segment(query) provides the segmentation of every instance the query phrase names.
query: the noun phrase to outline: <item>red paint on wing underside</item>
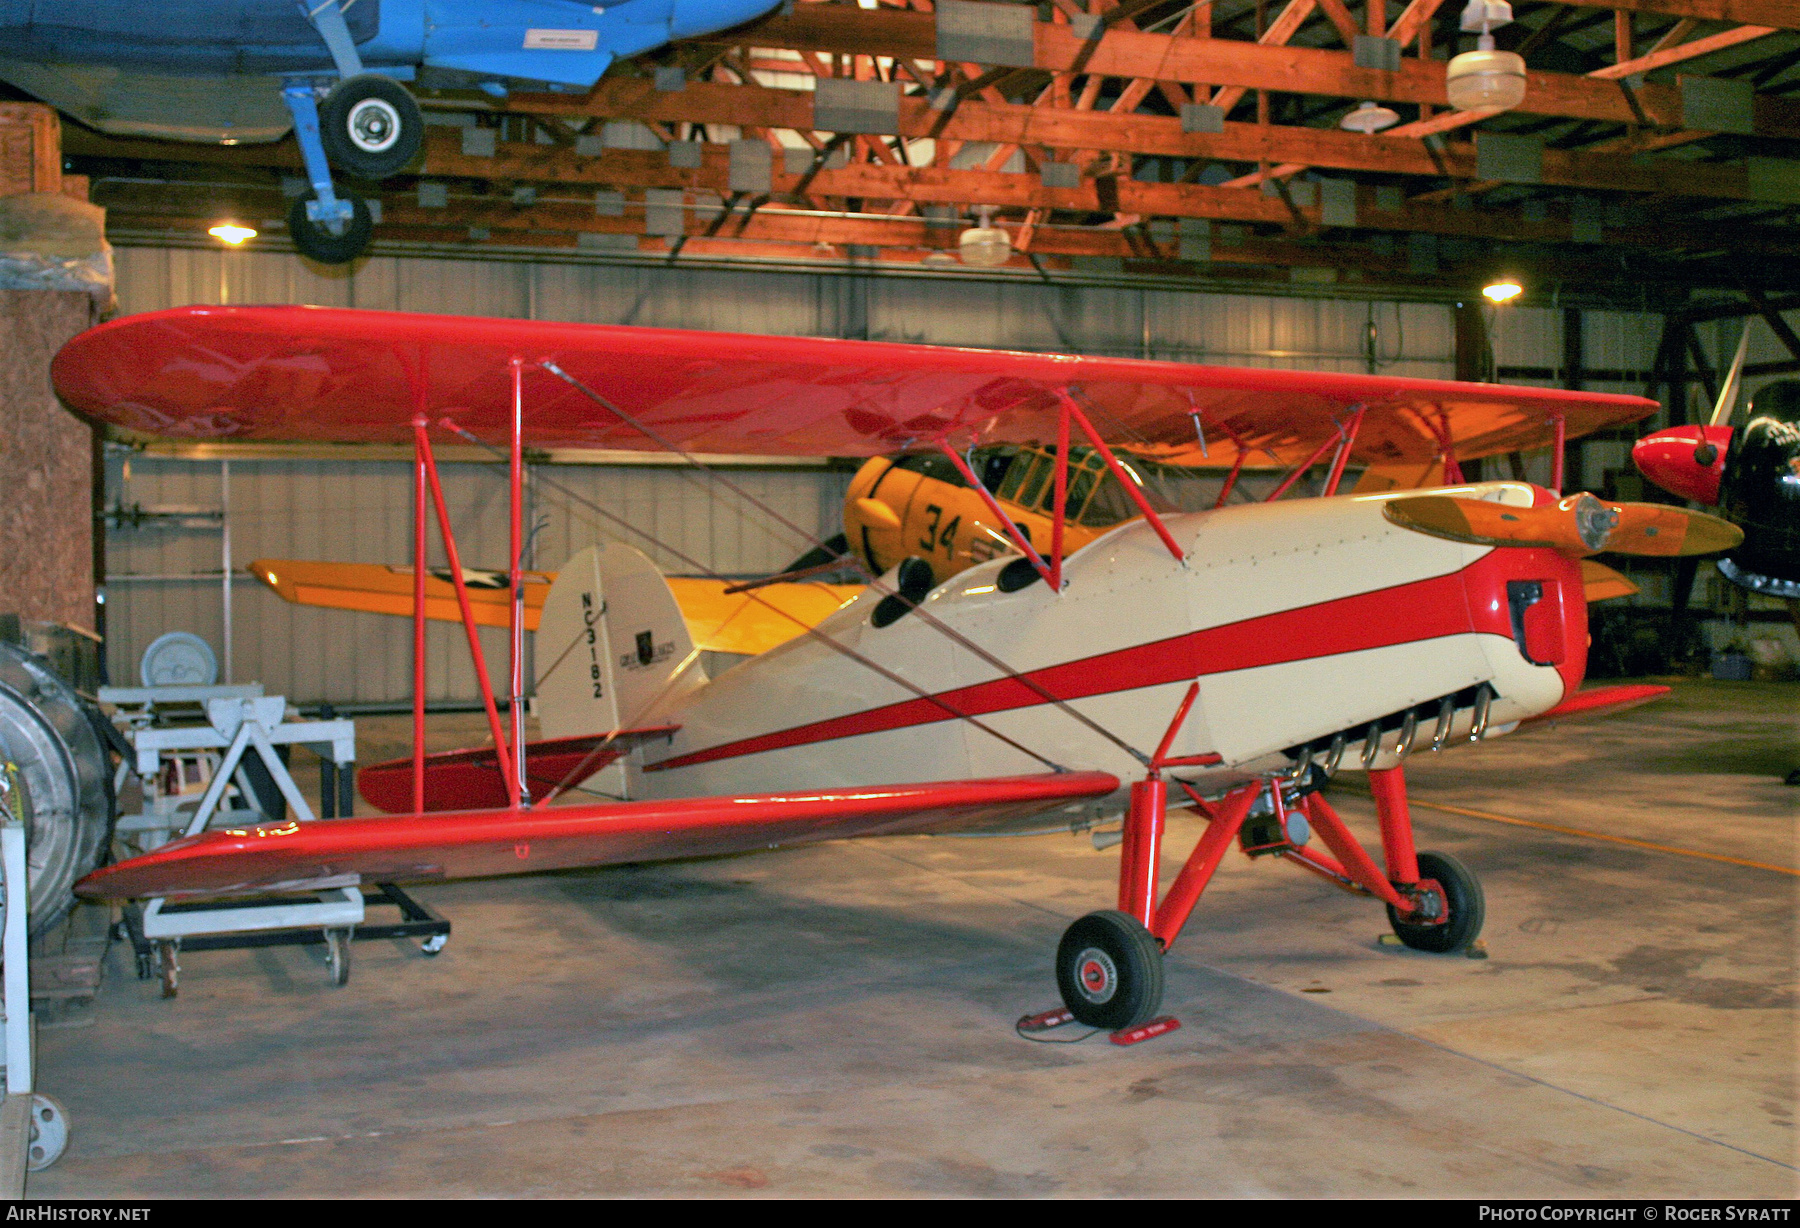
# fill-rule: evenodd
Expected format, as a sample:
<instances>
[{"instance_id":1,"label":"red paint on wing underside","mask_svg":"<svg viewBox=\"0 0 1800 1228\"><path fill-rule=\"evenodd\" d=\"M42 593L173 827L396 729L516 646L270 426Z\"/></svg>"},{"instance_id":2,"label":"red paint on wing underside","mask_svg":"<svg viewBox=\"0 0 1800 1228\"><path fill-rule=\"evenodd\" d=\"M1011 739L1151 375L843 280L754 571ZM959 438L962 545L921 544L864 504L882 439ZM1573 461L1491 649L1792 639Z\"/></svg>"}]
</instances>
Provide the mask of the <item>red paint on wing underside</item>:
<instances>
[{"instance_id":1,"label":"red paint on wing underside","mask_svg":"<svg viewBox=\"0 0 1800 1228\"><path fill-rule=\"evenodd\" d=\"M357 874L373 882L459 878L729 853L818 840L956 829L1024 816L1109 794L1119 787L1117 778L1102 772L1067 772L1028 776L828 789L797 792L544 807L528 811L490 810L277 824L211 831L173 841L152 852L94 871L74 887L83 899L236 892Z\"/></svg>"},{"instance_id":2,"label":"red paint on wing underside","mask_svg":"<svg viewBox=\"0 0 1800 1228\"><path fill-rule=\"evenodd\" d=\"M1564 592L1574 592L1571 615L1583 619L1576 643L1585 644L1585 615L1578 566L1549 550L1510 548L1491 551L1463 571L1256 617L1071 661L1026 674L1031 681L1060 700L1073 700L1230 672L1476 632L1512 637L1506 594L1507 579L1530 578L1563 583ZM647 766L645 770L664 770L848 737L1039 705L1046 699L1023 681L1007 677L757 736L685 754ZM1564 673L1566 688L1578 685L1586 652L1582 652L1572 680Z\"/></svg>"}]
</instances>

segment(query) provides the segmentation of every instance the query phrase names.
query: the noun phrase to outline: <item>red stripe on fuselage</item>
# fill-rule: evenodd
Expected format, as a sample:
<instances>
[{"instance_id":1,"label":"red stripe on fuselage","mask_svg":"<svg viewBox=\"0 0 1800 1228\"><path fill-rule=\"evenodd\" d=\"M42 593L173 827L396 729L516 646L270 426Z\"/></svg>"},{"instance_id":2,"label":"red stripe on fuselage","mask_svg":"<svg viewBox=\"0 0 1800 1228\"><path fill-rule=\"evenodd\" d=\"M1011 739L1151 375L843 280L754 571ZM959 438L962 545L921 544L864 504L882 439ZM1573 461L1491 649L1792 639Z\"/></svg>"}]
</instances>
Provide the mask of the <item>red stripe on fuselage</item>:
<instances>
[{"instance_id":1,"label":"red stripe on fuselage","mask_svg":"<svg viewBox=\"0 0 1800 1228\"><path fill-rule=\"evenodd\" d=\"M1515 570L1495 566L1499 552L1492 551L1463 571L1260 616L1047 667L1024 675L1057 699L1070 700L1189 680L1212 674L1330 656L1480 631L1512 638L1505 603L1471 600L1473 589L1491 587L1496 578L1483 573ZM913 699L735 741L647 765L645 771L666 770L797 746L957 719L944 706L971 717L1044 704L1045 697L1016 678L1006 677L938 693L935 699Z\"/></svg>"}]
</instances>

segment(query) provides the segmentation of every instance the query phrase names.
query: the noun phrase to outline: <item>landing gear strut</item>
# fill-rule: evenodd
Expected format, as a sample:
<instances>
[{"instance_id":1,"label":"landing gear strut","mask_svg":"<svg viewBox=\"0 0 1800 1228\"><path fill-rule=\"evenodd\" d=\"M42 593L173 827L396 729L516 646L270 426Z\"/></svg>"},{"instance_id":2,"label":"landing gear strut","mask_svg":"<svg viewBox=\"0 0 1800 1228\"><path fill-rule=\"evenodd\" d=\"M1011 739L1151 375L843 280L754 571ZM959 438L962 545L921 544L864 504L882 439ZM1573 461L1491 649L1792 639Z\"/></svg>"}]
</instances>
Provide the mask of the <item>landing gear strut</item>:
<instances>
[{"instance_id":1,"label":"landing gear strut","mask_svg":"<svg viewBox=\"0 0 1800 1228\"><path fill-rule=\"evenodd\" d=\"M1249 856L1275 856L1308 870L1350 892L1382 900L1399 941L1412 949L1445 954L1469 950L1480 934L1486 907L1479 882L1457 859L1441 852L1416 852L1401 766L1368 772L1380 829L1383 865L1379 865L1317 789L1325 777L1314 770L1309 750L1289 773L1244 785L1212 803L1184 784L1179 786L1209 823L1172 886L1159 894L1159 866L1168 784L1160 775L1164 768L1217 763L1217 756L1167 757L1168 750L1198 691L1191 688L1141 782L1134 784L1122 832L1118 909L1091 913L1068 927L1055 957L1057 981L1068 1014L1090 1027L1115 1029L1115 1042L1130 1043L1132 1031L1153 1034L1164 1021L1150 1022L1162 1002L1164 953L1173 945L1232 841L1239 839ZM1025 1032L1058 1026L1059 1011L1021 1021ZM1266 812L1246 830L1246 819L1266 795ZM1330 854L1308 846L1315 833Z\"/></svg>"},{"instance_id":2,"label":"landing gear strut","mask_svg":"<svg viewBox=\"0 0 1800 1228\"><path fill-rule=\"evenodd\" d=\"M330 165L373 181L396 174L416 158L424 142L421 108L402 84L377 72L367 72L347 26L339 0L325 0L317 6L301 5L330 53L339 80L327 92L323 81L313 76L290 76L281 93L293 120L312 194L295 203L288 218L290 235L301 254L324 264L343 264L366 251L372 227L372 210L362 198L335 190Z\"/></svg>"}]
</instances>

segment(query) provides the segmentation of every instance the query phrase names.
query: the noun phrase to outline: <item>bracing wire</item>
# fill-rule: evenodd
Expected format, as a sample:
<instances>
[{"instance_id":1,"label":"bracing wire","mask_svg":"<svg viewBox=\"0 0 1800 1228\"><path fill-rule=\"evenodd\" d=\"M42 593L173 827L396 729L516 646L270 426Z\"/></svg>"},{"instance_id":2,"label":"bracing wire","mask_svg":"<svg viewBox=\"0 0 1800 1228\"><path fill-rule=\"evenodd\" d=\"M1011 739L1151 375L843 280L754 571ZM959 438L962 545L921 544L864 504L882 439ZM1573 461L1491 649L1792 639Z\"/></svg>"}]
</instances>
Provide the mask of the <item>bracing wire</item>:
<instances>
[{"instance_id":1,"label":"bracing wire","mask_svg":"<svg viewBox=\"0 0 1800 1228\"><path fill-rule=\"evenodd\" d=\"M914 612L929 625L1011 679L1022 684L1063 713L1143 763L1148 763L1148 756L1046 689L1039 683L945 623L920 605L914 605ZM542 366L661 446L678 455L747 502L775 518L798 535L810 547L823 548L823 541L787 519L694 456L644 425L604 396L552 363L544 362ZM894 596L894 591L876 576L870 576L858 559L858 566L868 578L868 585L883 596Z\"/></svg>"},{"instance_id":2,"label":"bracing wire","mask_svg":"<svg viewBox=\"0 0 1800 1228\"><path fill-rule=\"evenodd\" d=\"M1056 772L1064 772L1066 768L958 708L942 697L929 692L770 602L751 590L745 593L751 600L800 627L803 632L840 654L860 664L907 691L939 708L953 718L960 719ZM617 527L664 551L701 575L723 582L729 582L727 578L708 566L574 491L555 479L540 474L538 481L564 498L587 509ZM500 450L459 427L455 427L456 434L499 457Z\"/></svg>"}]
</instances>

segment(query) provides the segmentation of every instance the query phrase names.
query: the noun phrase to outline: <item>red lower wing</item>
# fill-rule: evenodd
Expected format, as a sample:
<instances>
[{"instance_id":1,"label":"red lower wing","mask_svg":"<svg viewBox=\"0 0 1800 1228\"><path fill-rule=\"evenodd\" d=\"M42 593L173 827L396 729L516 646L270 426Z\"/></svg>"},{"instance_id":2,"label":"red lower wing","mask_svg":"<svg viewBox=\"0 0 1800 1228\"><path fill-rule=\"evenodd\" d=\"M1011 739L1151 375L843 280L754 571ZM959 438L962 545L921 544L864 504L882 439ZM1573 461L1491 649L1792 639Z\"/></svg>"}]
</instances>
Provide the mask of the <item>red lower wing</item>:
<instances>
[{"instance_id":1,"label":"red lower wing","mask_svg":"<svg viewBox=\"0 0 1800 1228\"><path fill-rule=\"evenodd\" d=\"M1527 719L1521 724L1542 721L1553 721L1612 714L1655 700L1672 690L1667 686L1651 684L1628 684L1602 687L1577 692L1552 709Z\"/></svg>"},{"instance_id":2,"label":"red lower wing","mask_svg":"<svg viewBox=\"0 0 1800 1228\"><path fill-rule=\"evenodd\" d=\"M1111 793L1120 786L1116 777L1098 771L772 794L549 807L530 811L494 810L263 825L212 831L174 841L154 851L96 871L76 885L83 898L206 895L291 887L352 874L371 882L464 878L730 853L838 838L945 831L1026 816Z\"/></svg>"}]
</instances>

